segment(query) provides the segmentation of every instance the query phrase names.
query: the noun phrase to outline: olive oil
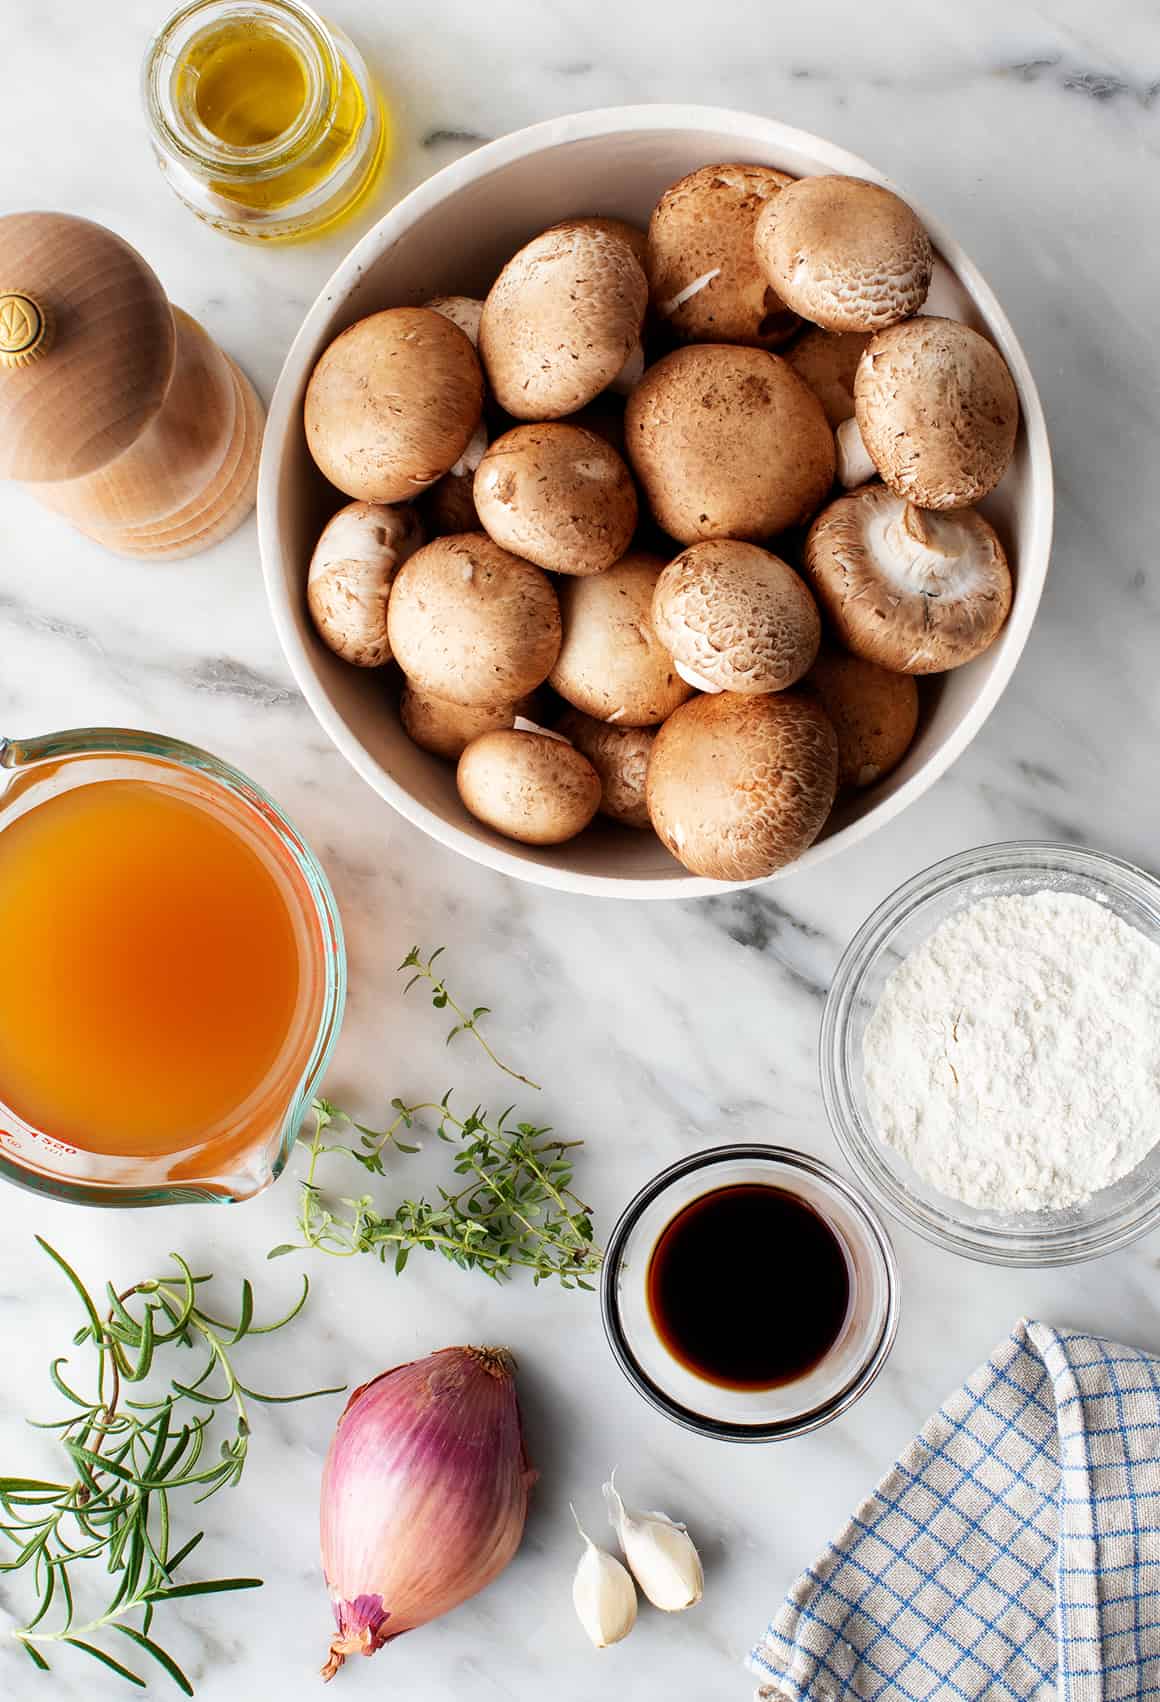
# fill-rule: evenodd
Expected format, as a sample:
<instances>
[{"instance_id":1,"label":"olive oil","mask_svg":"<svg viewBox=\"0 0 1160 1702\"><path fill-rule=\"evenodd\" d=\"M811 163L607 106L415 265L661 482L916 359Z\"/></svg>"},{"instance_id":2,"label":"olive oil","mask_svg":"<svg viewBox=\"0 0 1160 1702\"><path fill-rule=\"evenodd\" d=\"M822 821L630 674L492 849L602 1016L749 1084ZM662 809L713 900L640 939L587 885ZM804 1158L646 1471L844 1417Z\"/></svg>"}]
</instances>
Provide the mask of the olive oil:
<instances>
[{"instance_id":1,"label":"olive oil","mask_svg":"<svg viewBox=\"0 0 1160 1702\"><path fill-rule=\"evenodd\" d=\"M216 32L192 55L184 73L193 81L193 103L199 119L216 138L232 147L253 147L273 141L292 129L303 113L307 97L307 77L303 60L290 44L274 33L236 24Z\"/></svg>"},{"instance_id":2,"label":"olive oil","mask_svg":"<svg viewBox=\"0 0 1160 1702\"><path fill-rule=\"evenodd\" d=\"M785 1189L747 1182L719 1189L693 1200L666 1226L653 1250L646 1275L647 1302L653 1325L666 1348L687 1370L718 1387L749 1392L779 1387L807 1375L836 1343L848 1313L851 1289L849 1266L838 1236L808 1202Z\"/></svg>"},{"instance_id":3,"label":"olive oil","mask_svg":"<svg viewBox=\"0 0 1160 1702\"><path fill-rule=\"evenodd\" d=\"M387 151L387 113L354 44L300 0L187 0L158 34L145 66L145 97L154 148L173 188L199 216L230 234L256 240L282 240L316 234L349 217L373 186Z\"/></svg>"},{"instance_id":4,"label":"olive oil","mask_svg":"<svg viewBox=\"0 0 1160 1702\"><path fill-rule=\"evenodd\" d=\"M245 1137L247 1107L260 1124L262 1094L293 1033L301 995L310 996L302 959L311 942L301 939L285 874L211 804L153 781L111 778L67 789L27 810L0 832L0 1102L45 1137L91 1153L131 1158L183 1152Z\"/></svg>"}]
</instances>

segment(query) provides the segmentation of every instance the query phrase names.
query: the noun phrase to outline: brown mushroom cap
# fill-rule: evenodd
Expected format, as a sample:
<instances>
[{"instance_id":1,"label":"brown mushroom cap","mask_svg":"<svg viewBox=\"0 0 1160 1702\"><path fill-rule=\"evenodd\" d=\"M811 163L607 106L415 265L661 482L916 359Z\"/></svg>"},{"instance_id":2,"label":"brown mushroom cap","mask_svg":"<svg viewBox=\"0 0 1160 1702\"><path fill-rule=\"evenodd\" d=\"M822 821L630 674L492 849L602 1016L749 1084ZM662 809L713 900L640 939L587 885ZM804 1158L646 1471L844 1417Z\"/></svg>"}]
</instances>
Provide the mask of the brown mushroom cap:
<instances>
[{"instance_id":1,"label":"brown mushroom cap","mask_svg":"<svg viewBox=\"0 0 1160 1702\"><path fill-rule=\"evenodd\" d=\"M962 665L982 653L998 635L1012 604L1012 582L1002 545L990 524L972 509L943 513L920 510L884 486L872 485L837 499L817 517L806 539L805 564L810 581L841 642L853 653L899 673L932 674Z\"/></svg>"},{"instance_id":2,"label":"brown mushroom cap","mask_svg":"<svg viewBox=\"0 0 1160 1702\"><path fill-rule=\"evenodd\" d=\"M870 339L870 334L862 332L829 332L811 325L786 351L785 359L821 402L829 424L835 432L843 422L854 417L854 380L860 358Z\"/></svg>"},{"instance_id":3,"label":"brown mushroom cap","mask_svg":"<svg viewBox=\"0 0 1160 1702\"><path fill-rule=\"evenodd\" d=\"M823 828L836 794L838 738L820 705L796 692L744 697L729 693L694 698L671 716L657 734L648 768L647 795L650 818L665 846L693 873L717 879L745 881L766 877L804 852Z\"/></svg>"},{"instance_id":4,"label":"brown mushroom cap","mask_svg":"<svg viewBox=\"0 0 1160 1702\"><path fill-rule=\"evenodd\" d=\"M421 691L409 683L404 688L400 702L400 717L405 731L414 743L432 754L456 762L469 742L486 732L511 729L518 715L535 719L537 694L529 694L515 703L495 705L464 705L448 702Z\"/></svg>"},{"instance_id":5,"label":"brown mushroom cap","mask_svg":"<svg viewBox=\"0 0 1160 1702\"><path fill-rule=\"evenodd\" d=\"M550 423L517 427L492 442L474 475L474 500L483 527L497 543L548 570L571 575L599 574L623 556L635 532L638 512L635 488L625 462L603 438L574 424Z\"/></svg>"},{"instance_id":6,"label":"brown mushroom cap","mask_svg":"<svg viewBox=\"0 0 1160 1702\"><path fill-rule=\"evenodd\" d=\"M734 343L775 349L792 337L799 324L798 316L788 309L761 272L754 251L754 234L760 212L794 179L767 166L748 164L705 165L665 190L649 221L647 269L653 306L681 342Z\"/></svg>"},{"instance_id":7,"label":"brown mushroom cap","mask_svg":"<svg viewBox=\"0 0 1160 1702\"><path fill-rule=\"evenodd\" d=\"M323 474L347 496L387 503L406 501L430 485L458 461L479 424L483 403L483 376L477 356L465 334L442 314L423 308L394 308L370 315L348 328L329 345L314 368L305 396L304 417L308 446Z\"/></svg>"},{"instance_id":8,"label":"brown mushroom cap","mask_svg":"<svg viewBox=\"0 0 1160 1702\"><path fill-rule=\"evenodd\" d=\"M561 222L566 225L582 226L607 233L627 243L643 270L647 270L646 265L648 242L646 231L626 220L600 215L586 215L575 219Z\"/></svg>"},{"instance_id":9,"label":"brown mushroom cap","mask_svg":"<svg viewBox=\"0 0 1160 1702\"><path fill-rule=\"evenodd\" d=\"M592 764L600 779L602 788L601 813L626 826L641 830L651 830L646 797L647 770L656 728L621 726L600 721L570 708L557 724L557 728Z\"/></svg>"},{"instance_id":10,"label":"brown mushroom cap","mask_svg":"<svg viewBox=\"0 0 1160 1702\"><path fill-rule=\"evenodd\" d=\"M643 551L632 551L612 568L597 576L563 580L558 587L564 639L548 682L568 703L599 720L630 726L658 724L691 695L692 688L681 679L652 625L652 600L664 561Z\"/></svg>"},{"instance_id":11,"label":"brown mushroom cap","mask_svg":"<svg viewBox=\"0 0 1160 1702\"><path fill-rule=\"evenodd\" d=\"M328 647L348 662L361 667L380 667L391 659L387 620L389 592L399 567L424 543L423 527L414 509L353 501L333 515L321 533L312 556L307 579L307 602L315 628Z\"/></svg>"},{"instance_id":12,"label":"brown mushroom cap","mask_svg":"<svg viewBox=\"0 0 1160 1702\"><path fill-rule=\"evenodd\" d=\"M771 200L761 214L755 231L755 253L765 279L792 309L810 321L832 331L877 331L917 312L927 297L933 270L933 252L924 228L906 202L880 186L851 176L805 177Z\"/></svg>"},{"instance_id":13,"label":"brown mushroom cap","mask_svg":"<svg viewBox=\"0 0 1160 1702\"><path fill-rule=\"evenodd\" d=\"M463 803L474 816L505 836L533 845L554 845L572 838L590 823L601 802L601 782L591 762L569 744L544 733L521 731L489 732L472 741L460 756L456 782Z\"/></svg>"},{"instance_id":14,"label":"brown mushroom cap","mask_svg":"<svg viewBox=\"0 0 1160 1702\"><path fill-rule=\"evenodd\" d=\"M877 334L862 355L855 379L855 414L865 447L884 481L898 494L927 509L962 508L978 501L999 483L1013 456L1019 417L1018 394L1002 354L983 336L959 321L925 315Z\"/></svg>"},{"instance_id":15,"label":"brown mushroom cap","mask_svg":"<svg viewBox=\"0 0 1160 1702\"><path fill-rule=\"evenodd\" d=\"M749 694L779 691L795 683L807 672L817 653L821 636L820 618L812 594L790 565L757 545L721 538L691 546L663 569L654 592L652 615L657 636L689 681L701 689Z\"/></svg>"},{"instance_id":16,"label":"brown mushroom cap","mask_svg":"<svg viewBox=\"0 0 1160 1702\"><path fill-rule=\"evenodd\" d=\"M560 610L553 587L541 569L499 547L483 533L471 533L434 540L412 555L396 576L388 607L388 632L392 651L409 680L422 691L454 703L483 705L509 704L541 684L554 664L561 641Z\"/></svg>"},{"instance_id":17,"label":"brown mushroom cap","mask_svg":"<svg viewBox=\"0 0 1160 1702\"><path fill-rule=\"evenodd\" d=\"M520 420L556 419L580 409L614 380L637 347L648 298L647 280L628 240L598 221L577 220L553 226L520 250L504 267L486 298L480 329L480 351L492 391L500 406Z\"/></svg>"},{"instance_id":18,"label":"brown mushroom cap","mask_svg":"<svg viewBox=\"0 0 1160 1702\"><path fill-rule=\"evenodd\" d=\"M913 676L890 671L861 657L829 649L821 652L801 688L818 699L835 728L838 742L838 789L863 789L883 778L897 766L913 741L917 726L919 704L917 687Z\"/></svg>"},{"instance_id":19,"label":"brown mushroom cap","mask_svg":"<svg viewBox=\"0 0 1160 1702\"><path fill-rule=\"evenodd\" d=\"M719 536L758 542L810 518L826 498L836 471L834 440L820 403L782 358L763 350L725 345L694 345L674 351L649 368L627 402L627 453L663 531L684 544Z\"/></svg>"}]
</instances>

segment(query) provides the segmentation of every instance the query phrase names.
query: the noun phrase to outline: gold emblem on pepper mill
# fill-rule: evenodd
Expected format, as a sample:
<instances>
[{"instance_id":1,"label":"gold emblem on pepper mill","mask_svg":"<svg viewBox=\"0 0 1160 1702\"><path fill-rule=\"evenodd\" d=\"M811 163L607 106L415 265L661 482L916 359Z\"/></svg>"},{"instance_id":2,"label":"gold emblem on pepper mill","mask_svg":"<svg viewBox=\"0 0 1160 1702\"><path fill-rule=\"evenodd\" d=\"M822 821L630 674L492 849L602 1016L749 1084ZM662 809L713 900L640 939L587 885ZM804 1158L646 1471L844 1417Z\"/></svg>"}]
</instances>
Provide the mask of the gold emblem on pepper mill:
<instances>
[{"instance_id":1,"label":"gold emblem on pepper mill","mask_svg":"<svg viewBox=\"0 0 1160 1702\"><path fill-rule=\"evenodd\" d=\"M0 365L9 366L24 365L46 352L50 339L51 325L46 309L30 295L23 291L0 291Z\"/></svg>"}]
</instances>

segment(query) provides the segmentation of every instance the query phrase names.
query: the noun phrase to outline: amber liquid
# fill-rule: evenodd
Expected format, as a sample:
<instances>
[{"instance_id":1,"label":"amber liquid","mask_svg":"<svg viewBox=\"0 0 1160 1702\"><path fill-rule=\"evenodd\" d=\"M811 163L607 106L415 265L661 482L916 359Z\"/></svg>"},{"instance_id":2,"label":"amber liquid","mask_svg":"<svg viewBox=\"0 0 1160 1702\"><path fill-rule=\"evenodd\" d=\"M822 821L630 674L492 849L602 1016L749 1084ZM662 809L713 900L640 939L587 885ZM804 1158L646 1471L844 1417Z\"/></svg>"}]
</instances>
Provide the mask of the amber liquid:
<instances>
[{"instance_id":1,"label":"amber liquid","mask_svg":"<svg viewBox=\"0 0 1160 1702\"><path fill-rule=\"evenodd\" d=\"M180 1153L220 1137L238 1142L238 1113L256 1107L294 1028L303 978L301 924L296 924L285 877L230 820L227 811L194 794L144 780L112 778L74 787L35 805L0 831L0 1101L37 1131L91 1153L129 1157Z\"/></svg>"},{"instance_id":2,"label":"amber liquid","mask_svg":"<svg viewBox=\"0 0 1160 1702\"><path fill-rule=\"evenodd\" d=\"M797 1195L765 1184L738 1184L713 1191L691 1202L665 1227L652 1253L646 1276L647 1303L654 1327L669 1352L691 1372L718 1386L740 1392L776 1388L808 1374L834 1345L846 1319L850 1296L850 1271L839 1238L814 1209Z\"/></svg>"}]
</instances>

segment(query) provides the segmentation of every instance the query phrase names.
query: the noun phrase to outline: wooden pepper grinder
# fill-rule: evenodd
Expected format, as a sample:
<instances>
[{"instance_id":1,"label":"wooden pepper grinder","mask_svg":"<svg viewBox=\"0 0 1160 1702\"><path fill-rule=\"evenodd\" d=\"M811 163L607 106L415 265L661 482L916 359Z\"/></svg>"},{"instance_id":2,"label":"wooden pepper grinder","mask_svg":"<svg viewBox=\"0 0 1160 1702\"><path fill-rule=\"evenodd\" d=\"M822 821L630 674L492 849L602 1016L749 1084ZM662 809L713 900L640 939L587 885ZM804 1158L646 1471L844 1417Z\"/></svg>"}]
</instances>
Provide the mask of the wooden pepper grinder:
<instances>
[{"instance_id":1,"label":"wooden pepper grinder","mask_svg":"<svg viewBox=\"0 0 1160 1702\"><path fill-rule=\"evenodd\" d=\"M228 535L253 508L264 415L261 403L248 380L191 316L171 306L155 273L131 246L105 227L82 218L53 212L26 212L0 217L0 476L23 481L38 500L101 544L121 555L162 559L194 555Z\"/></svg>"}]
</instances>

